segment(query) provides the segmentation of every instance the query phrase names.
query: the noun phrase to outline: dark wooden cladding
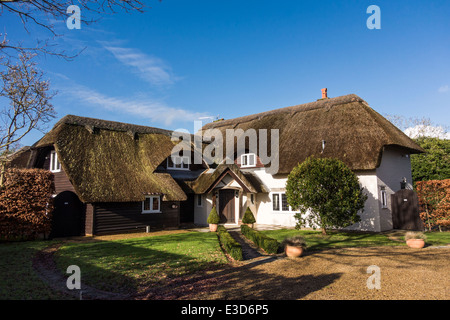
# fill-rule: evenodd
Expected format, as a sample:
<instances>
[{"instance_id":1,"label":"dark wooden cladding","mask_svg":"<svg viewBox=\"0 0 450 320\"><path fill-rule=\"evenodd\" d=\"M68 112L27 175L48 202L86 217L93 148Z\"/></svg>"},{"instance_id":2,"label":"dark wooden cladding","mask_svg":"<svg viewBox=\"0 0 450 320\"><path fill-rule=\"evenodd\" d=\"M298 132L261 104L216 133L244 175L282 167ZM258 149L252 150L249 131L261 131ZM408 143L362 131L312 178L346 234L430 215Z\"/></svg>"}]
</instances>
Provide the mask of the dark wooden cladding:
<instances>
[{"instance_id":1,"label":"dark wooden cladding","mask_svg":"<svg viewBox=\"0 0 450 320\"><path fill-rule=\"evenodd\" d=\"M86 204L85 226L85 235L93 235L94 233L94 206L91 204Z\"/></svg>"},{"instance_id":2,"label":"dark wooden cladding","mask_svg":"<svg viewBox=\"0 0 450 320\"><path fill-rule=\"evenodd\" d=\"M154 229L175 228L179 227L180 221L180 202L161 201L161 209L162 213L142 213L142 202L118 203L98 203L94 204L94 235L113 233L127 231L139 230L144 231L147 225Z\"/></svg>"},{"instance_id":3,"label":"dark wooden cladding","mask_svg":"<svg viewBox=\"0 0 450 320\"><path fill-rule=\"evenodd\" d=\"M57 195L61 192L66 191L70 191L75 192L75 190L67 175L64 171L62 168L60 172L54 172L54 177L55 191Z\"/></svg>"}]
</instances>

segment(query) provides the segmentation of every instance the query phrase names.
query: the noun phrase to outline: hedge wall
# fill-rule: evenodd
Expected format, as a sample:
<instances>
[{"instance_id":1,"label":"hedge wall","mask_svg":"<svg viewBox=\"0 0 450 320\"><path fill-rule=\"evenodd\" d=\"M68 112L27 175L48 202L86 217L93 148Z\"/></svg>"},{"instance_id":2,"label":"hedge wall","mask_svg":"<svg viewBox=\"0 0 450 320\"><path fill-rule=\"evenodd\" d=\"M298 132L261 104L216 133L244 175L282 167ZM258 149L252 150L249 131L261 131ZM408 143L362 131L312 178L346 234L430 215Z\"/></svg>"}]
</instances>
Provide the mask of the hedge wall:
<instances>
[{"instance_id":1,"label":"hedge wall","mask_svg":"<svg viewBox=\"0 0 450 320\"><path fill-rule=\"evenodd\" d=\"M229 233L224 226L220 225L219 225L217 230L217 234L220 242L225 250L233 259L238 260L243 260L243 256L242 247Z\"/></svg>"},{"instance_id":2,"label":"hedge wall","mask_svg":"<svg viewBox=\"0 0 450 320\"><path fill-rule=\"evenodd\" d=\"M427 228L430 229L436 226L440 228L443 226L448 227L450 226L450 179L443 180L420 181L416 182L416 189L419 200L420 212L420 216Z\"/></svg>"},{"instance_id":3,"label":"hedge wall","mask_svg":"<svg viewBox=\"0 0 450 320\"><path fill-rule=\"evenodd\" d=\"M30 240L49 233L51 229L51 218L50 214L53 209L52 195L54 191L53 175L50 171L41 169L7 169L5 176L5 181L4 186L0 188L0 240Z\"/></svg>"},{"instance_id":4,"label":"hedge wall","mask_svg":"<svg viewBox=\"0 0 450 320\"><path fill-rule=\"evenodd\" d=\"M242 234L254 243L260 248L270 254L275 254L278 252L280 245L278 241L269 237L258 231L253 229L246 225L241 225L241 230Z\"/></svg>"}]
</instances>

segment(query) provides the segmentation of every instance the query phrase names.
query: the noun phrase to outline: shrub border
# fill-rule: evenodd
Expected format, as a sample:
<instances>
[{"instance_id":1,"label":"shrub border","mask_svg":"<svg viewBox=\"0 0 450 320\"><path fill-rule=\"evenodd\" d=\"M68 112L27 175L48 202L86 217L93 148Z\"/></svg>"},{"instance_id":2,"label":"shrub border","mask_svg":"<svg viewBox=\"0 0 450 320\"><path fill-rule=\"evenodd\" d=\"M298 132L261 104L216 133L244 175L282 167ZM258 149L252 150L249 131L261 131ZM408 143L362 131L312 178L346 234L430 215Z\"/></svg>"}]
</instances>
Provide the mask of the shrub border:
<instances>
[{"instance_id":1,"label":"shrub border","mask_svg":"<svg viewBox=\"0 0 450 320\"><path fill-rule=\"evenodd\" d=\"M280 248L280 243L276 240L267 236L264 234L258 231L253 229L246 225L241 225L241 231L244 236L251 241L260 248L267 252L269 254L275 254L279 252Z\"/></svg>"},{"instance_id":2,"label":"shrub border","mask_svg":"<svg viewBox=\"0 0 450 320\"><path fill-rule=\"evenodd\" d=\"M221 245L228 254L235 260L242 261L243 257L242 246L234 239L223 225L219 225L217 229L217 234L219 241Z\"/></svg>"}]
</instances>

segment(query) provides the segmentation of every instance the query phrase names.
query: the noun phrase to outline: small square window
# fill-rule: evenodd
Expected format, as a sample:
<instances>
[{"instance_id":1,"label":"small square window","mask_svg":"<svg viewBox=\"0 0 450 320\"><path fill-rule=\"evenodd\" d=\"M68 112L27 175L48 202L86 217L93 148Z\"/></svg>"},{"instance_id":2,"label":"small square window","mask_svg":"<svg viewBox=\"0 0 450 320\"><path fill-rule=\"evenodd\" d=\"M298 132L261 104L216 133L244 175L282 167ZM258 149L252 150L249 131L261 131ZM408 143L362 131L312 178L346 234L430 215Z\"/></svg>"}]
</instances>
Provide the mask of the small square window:
<instances>
[{"instance_id":1,"label":"small square window","mask_svg":"<svg viewBox=\"0 0 450 320\"><path fill-rule=\"evenodd\" d=\"M189 170L189 166L190 160L189 162L189 157L185 156L184 157L176 156L172 156L167 159L167 167L168 169L185 170Z\"/></svg>"},{"instance_id":2,"label":"small square window","mask_svg":"<svg viewBox=\"0 0 450 320\"><path fill-rule=\"evenodd\" d=\"M243 154L241 157L241 167L254 167L256 164L256 155L252 153L248 153L250 154Z\"/></svg>"},{"instance_id":3,"label":"small square window","mask_svg":"<svg viewBox=\"0 0 450 320\"><path fill-rule=\"evenodd\" d=\"M143 202L142 203L142 213L153 213L160 212L160 196L147 196Z\"/></svg>"}]
</instances>

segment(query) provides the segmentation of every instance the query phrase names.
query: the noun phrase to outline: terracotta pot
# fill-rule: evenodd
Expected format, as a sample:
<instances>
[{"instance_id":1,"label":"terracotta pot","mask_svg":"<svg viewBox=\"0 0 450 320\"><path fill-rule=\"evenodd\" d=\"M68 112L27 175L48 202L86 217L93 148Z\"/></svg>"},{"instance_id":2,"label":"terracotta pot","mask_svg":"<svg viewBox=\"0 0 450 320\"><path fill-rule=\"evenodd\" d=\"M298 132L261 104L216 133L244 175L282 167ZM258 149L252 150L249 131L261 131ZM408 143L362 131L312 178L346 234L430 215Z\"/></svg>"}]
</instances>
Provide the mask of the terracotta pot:
<instances>
[{"instance_id":1,"label":"terracotta pot","mask_svg":"<svg viewBox=\"0 0 450 320\"><path fill-rule=\"evenodd\" d=\"M298 257L302 256L304 250L302 247L286 245L285 250L285 252L286 256L291 258Z\"/></svg>"},{"instance_id":2,"label":"terracotta pot","mask_svg":"<svg viewBox=\"0 0 450 320\"><path fill-rule=\"evenodd\" d=\"M425 244L425 241L422 239L410 239L406 241L407 245L411 248L423 248Z\"/></svg>"},{"instance_id":3,"label":"terracotta pot","mask_svg":"<svg viewBox=\"0 0 450 320\"><path fill-rule=\"evenodd\" d=\"M218 227L218 224L209 224L209 228L211 232L216 232Z\"/></svg>"}]
</instances>

